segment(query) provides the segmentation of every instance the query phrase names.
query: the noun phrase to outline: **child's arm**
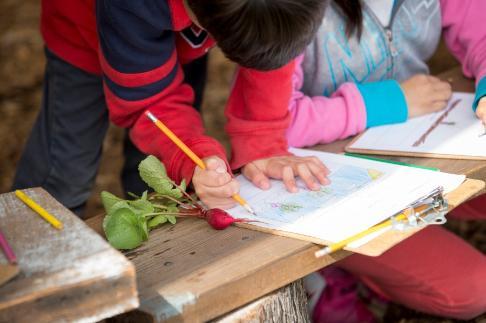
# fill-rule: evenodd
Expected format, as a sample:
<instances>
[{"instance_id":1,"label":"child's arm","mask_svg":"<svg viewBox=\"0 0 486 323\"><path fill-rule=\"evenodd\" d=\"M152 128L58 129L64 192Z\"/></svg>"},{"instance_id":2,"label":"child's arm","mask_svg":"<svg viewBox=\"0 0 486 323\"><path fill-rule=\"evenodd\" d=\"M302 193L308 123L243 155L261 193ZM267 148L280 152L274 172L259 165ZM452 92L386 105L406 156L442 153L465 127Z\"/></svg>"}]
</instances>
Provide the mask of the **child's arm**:
<instances>
[{"instance_id":1,"label":"child's arm","mask_svg":"<svg viewBox=\"0 0 486 323\"><path fill-rule=\"evenodd\" d=\"M473 109L477 109L480 99L486 96L486 20L485 16L486 10L486 1L476 0L465 1L463 0L441 0L442 21L442 25L446 42L452 54L461 62L464 75L468 77L475 77L476 81L476 98L474 102ZM477 111L478 116L483 116L483 120L486 124L486 105L483 98L481 105L481 111Z\"/></svg>"},{"instance_id":2,"label":"child's arm","mask_svg":"<svg viewBox=\"0 0 486 323\"><path fill-rule=\"evenodd\" d=\"M397 82L393 81L378 82L359 85L352 83L343 83L331 97L319 96L308 97L300 91L303 84L303 70L301 66L303 55L297 59L293 79L293 92L289 107L292 120L287 133L290 145L296 147L308 146L327 143L357 134L367 127L388 123L401 122L407 120L407 105L403 94Z\"/></svg>"},{"instance_id":3,"label":"child's arm","mask_svg":"<svg viewBox=\"0 0 486 323\"><path fill-rule=\"evenodd\" d=\"M326 176L328 172L327 168L317 159L291 156L288 150L286 134L290 119L289 112L287 108L292 90L292 76L295 64L291 62L281 68L267 72L263 72L239 67L225 113L228 119L226 128L231 140L233 151L231 166L235 169L242 167L242 173L257 186L264 190L270 187L269 177L283 180L288 190L292 192L296 190L294 176L300 176L310 189L318 189L317 181L324 185L328 183Z\"/></svg>"},{"instance_id":4,"label":"child's arm","mask_svg":"<svg viewBox=\"0 0 486 323\"><path fill-rule=\"evenodd\" d=\"M165 1L146 1L142 4L134 1L101 1L97 2L97 22L100 44L100 60L103 71L104 83L104 90L111 120L120 127L130 128L130 137L137 147L145 153L157 155L167 167L168 175L176 181L195 179L194 187L201 194L200 198L210 206L226 206L229 202L229 191L237 190L237 185L227 172L225 149L214 139L204 135L204 130L200 115L193 107L194 94L192 88L183 82L184 77L176 52L170 14ZM208 171L196 170L194 163L147 119L144 113L148 109L162 121L201 158L212 156L219 162L212 166L208 165ZM216 168L222 168L225 172L217 172ZM211 186L211 190L204 189Z\"/></svg>"}]
</instances>

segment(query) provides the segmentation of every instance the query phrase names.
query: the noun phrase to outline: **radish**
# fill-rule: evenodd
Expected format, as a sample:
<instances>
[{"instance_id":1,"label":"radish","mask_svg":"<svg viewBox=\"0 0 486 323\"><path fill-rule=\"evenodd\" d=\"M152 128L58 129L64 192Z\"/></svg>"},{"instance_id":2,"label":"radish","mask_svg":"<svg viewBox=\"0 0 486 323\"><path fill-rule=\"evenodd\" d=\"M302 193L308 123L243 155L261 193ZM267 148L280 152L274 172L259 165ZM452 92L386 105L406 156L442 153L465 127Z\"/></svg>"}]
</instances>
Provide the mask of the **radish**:
<instances>
[{"instance_id":1,"label":"radish","mask_svg":"<svg viewBox=\"0 0 486 323\"><path fill-rule=\"evenodd\" d=\"M211 209L202 211L203 216L207 221L211 227L217 230L221 230L225 229L229 226L234 223L241 222L247 223L248 222L257 222L257 221L246 219L241 219L233 217L225 211L221 209L217 208Z\"/></svg>"}]
</instances>

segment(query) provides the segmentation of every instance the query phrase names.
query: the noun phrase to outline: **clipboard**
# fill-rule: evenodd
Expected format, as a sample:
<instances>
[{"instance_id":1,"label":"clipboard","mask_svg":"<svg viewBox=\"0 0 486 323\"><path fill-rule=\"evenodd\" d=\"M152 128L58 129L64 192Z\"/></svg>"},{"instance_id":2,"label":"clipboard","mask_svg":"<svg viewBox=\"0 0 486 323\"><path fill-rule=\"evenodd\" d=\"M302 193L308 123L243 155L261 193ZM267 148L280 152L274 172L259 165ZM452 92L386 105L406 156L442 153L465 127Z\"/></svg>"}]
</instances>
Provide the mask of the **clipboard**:
<instances>
[{"instance_id":1,"label":"clipboard","mask_svg":"<svg viewBox=\"0 0 486 323\"><path fill-rule=\"evenodd\" d=\"M397 230L389 230L381 233L369 241L357 247L345 247L344 250L368 256L379 256L389 249L416 233L427 227L425 226L417 226L415 227L409 227L405 230L401 231ZM440 193L444 201L447 202L447 210L443 210L443 215L452 209L474 196L486 186L483 181L472 179L466 179L457 189L444 195ZM328 245L332 242L318 239L312 237L289 232L272 229L263 227L248 223L236 223L236 226L262 232L311 242L323 246ZM413 203L414 205L418 205L425 200L440 195L432 193ZM440 217L440 212L435 217L432 211L430 220Z\"/></svg>"},{"instance_id":2,"label":"clipboard","mask_svg":"<svg viewBox=\"0 0 486 323\"><path fill-rule=\"evenodd\" d=\"M344 151L346 152L363 154L376 155L388 156L407 157L418 157L431 158L446 159L469 160L486 160L486 156L477 156L459 155L441 154L433 153L415 152L411 152L387 150L370 149L356 148L352 148L353 144L357 141L367 132L365 132L356 136L344 147Z\"/></svg>"},{"instance_id":3,"label":"clipboard","mask_svg":"<svg viewBox=\"0 0 486 323\"><path fill-rule=\"evenodd\" d=\"M446 108L442 110L410 119L403 123L383 125L369 129L352 140L345 148L345 152L379 155L438 158L449 159L486 160L486 149L484 149L486 142L484 135L484 127L470 110L474 100L474 95L470 93L454 92Z\"/></svg>"}]
</instances>

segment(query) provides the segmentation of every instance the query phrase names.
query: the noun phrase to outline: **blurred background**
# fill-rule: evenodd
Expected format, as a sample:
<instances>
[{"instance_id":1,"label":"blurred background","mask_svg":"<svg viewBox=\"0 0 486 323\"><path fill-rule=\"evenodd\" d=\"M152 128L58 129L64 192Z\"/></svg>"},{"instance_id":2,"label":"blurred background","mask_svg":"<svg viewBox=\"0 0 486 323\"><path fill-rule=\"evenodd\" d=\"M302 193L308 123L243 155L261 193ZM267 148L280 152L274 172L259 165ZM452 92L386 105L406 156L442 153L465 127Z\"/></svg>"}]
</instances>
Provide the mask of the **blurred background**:
<instances>
[{"instance_id":1,"label":"blurred background","mask_svg":"<svg viewBox=\"0 0 486 323\"><path fill-rule=\"evenodd\" d=\"M0 173L0 193L9 192L16 165L39 108L42 90L43 75L45 60L43 50L43 42L38 31L40 0L0 0ZM203 105L203 117L209 134L224 143L228 149L228 141L223 130L225 121L223 111L234 71L234 65L224 58L219 50L215 49L211 51L209 62L209 75ZM96 181L96 186L90 199L87 214L94 215L103 212L99 197L100 190L107 190L118 195L122 194L119 176L122 165L122 148L123 130L115 127L111 126L105 139L102 165ZM486 253L486 223L449 222L448 227L481 249ZM386 310L387 321L402 322L452 322L447 320L429 317L393 305ZM439 73L458 64L442 43L440 48L430 62L432 73ZM486 317L476 319L476 322L486 322Z\"/></svg>"}]
</instances>

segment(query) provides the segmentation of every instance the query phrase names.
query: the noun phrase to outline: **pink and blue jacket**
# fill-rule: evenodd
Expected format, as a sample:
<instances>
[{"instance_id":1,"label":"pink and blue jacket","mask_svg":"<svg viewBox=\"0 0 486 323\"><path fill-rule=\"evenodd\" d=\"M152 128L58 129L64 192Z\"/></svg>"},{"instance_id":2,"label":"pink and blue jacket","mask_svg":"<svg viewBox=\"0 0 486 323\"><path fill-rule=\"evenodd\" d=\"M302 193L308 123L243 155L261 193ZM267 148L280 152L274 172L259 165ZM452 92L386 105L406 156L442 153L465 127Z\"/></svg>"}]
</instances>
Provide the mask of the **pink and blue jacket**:
<instances>
[{"instance_id":1,"label":"pink and blue jacket","mask_svg":"<svg viewBox=\"0 0 486 323\"><path fill-rule=\"evenodd\" d=\"M363 33L359 41L356 36L347 37L345 20L338 9L333 5L328 8L322 24L312 43L308 47L304 54L296 60L292 81L293 91L289 107L291 123L286 135L290 146L301 147L327 143L357 134L369 127L406 121L408 114L407 103L398 83L416 74L429 72L426 61L434 54L442 34L452 54L461 62L464 75L476 79L476 98L473 109L475 109L480 98L486 95L486 1L476 0L395 0L390 22L388 26L383 26L371 10L364 3L363 14Z\"/></svg>"}]
</instances>

